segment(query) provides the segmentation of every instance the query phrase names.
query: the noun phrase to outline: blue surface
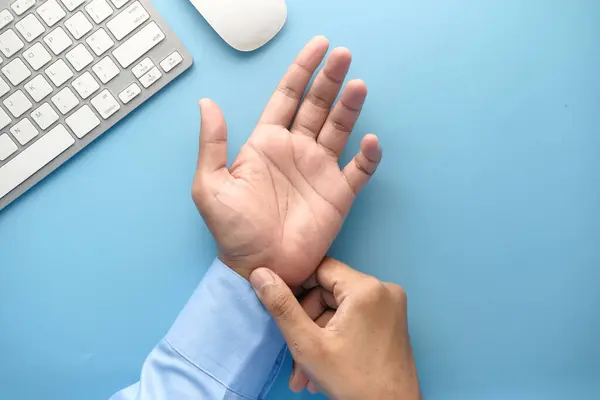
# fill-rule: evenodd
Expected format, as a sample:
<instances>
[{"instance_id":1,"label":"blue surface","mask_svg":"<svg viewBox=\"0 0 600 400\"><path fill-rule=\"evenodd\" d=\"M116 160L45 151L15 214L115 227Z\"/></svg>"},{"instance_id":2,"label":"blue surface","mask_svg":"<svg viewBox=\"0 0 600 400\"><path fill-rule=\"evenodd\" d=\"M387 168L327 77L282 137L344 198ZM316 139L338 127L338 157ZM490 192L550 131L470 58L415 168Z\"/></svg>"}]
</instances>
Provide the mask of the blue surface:
<instances>
[{"instance_id":1,"label":"blue surface","mask_svg":"<svg viewBox=\"0 0 600 400\"><path fill-rule=\"evenodd\" d=\"M0 214L0 399L100 400L136 380L143 359L168 328L216 254L214 244L189 198L198 134L197 99L210 96L221 104L229 120L231 157L247 138L274 86L297 51L315 34L326 34L334 45L349 46L356 58L350 76L363 78L370 87L370 96L345 158L357 151L360 135L370 130L380 135L386 158L376 178L360 198L331 253L356 267L405 286L409 295L411 332L426 399L599 399L600 390L600 3L595 0L393 1L289 0L289 22L277 40L256 54L242 55L226 47L186 0L154 0L195 58L195 67L101 139ZM306 399L308 394L292 396L287 389L287 377L282 375L269 399Z\"/></svg>"}]
</instances>

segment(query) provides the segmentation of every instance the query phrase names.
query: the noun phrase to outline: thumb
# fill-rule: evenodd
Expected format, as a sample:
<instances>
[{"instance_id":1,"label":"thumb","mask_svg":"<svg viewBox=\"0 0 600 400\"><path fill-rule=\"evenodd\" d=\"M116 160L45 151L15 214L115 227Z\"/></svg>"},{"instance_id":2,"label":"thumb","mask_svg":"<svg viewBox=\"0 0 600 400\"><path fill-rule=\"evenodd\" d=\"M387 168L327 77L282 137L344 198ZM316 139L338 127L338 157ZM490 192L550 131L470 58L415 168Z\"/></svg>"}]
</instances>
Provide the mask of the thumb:
<instances>
[{"instance_id":1,"label":"thumb","mask_svg":"<svg viewBox=\"0 0 600 400\"><path fill-rule=\"evenodd\" d=\"M218 105L213 101L209 99L202 99L199 104L200 106L201 119L200 142L198 160L198 173L202 174L215 172L215 171L226 167L227 163L227 128L224 116Z\"/></svg>"},{"instance_id":2,"label":"thumb","mask_svg":"<svg viewBox=\"0 0 600 400\"><path fill-rule=\"evenodd\" d=\"M305 356L310 353L311 349L302 345L305 343L312 343L319 333L319 328L306 313L290 289L277 274L265 268L260 268L253 271L250 276L250 281L258 297L268 311L272 316L280 329L295 359L300 355Z\"/></svg>"}]
</instances>

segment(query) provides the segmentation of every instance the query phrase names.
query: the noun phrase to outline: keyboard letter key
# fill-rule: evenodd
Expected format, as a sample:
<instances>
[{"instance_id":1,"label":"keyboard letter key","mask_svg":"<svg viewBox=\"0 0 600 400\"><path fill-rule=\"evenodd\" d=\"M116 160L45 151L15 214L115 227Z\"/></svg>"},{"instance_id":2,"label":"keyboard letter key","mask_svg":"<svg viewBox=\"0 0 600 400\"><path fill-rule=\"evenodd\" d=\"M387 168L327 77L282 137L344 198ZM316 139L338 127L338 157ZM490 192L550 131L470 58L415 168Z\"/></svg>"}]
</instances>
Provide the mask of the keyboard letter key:
<instances>
[{"instance_id":1,"label":"keyboard letter key","mask_svg":"<svg viewBox=\"0 0 600 400\"><path fill-rule=\"evenodd\" d=\"M68 48L73 43L62 27L57 27L57 28L44 37L44 41L50 48L55 55L58 55Z\"/></svg>"},{"instance_id":2,"label":"keyboard letter key","mask_svg":"<svg viewBox=\"0 0 600 400\"><path fill-rule=\"evenodd\" d=\"M31 76L31 72L23 62L18 57L11 62L5 66L1 69L3 73L10 81L14 86L17 86L30 76Z\"/></svg>"},{"instance_id":3,"label":"keyboard letter key","mask_svg":"<svg viewBox=\"0 0 600 400\"><path fill-rule=\"evenodd\" d=\"M23 53L23 57L30 65L35 72L51 61L51 56L41 43L37 42Z\"/></svg>"},{"instance_id":4,"label":"keyboard letter key","mask_svg":"<svg viewBox=\"0 0 600 400\"><path fill-rule=\"evenodd\" d=\"M10 130L14 137L18 140L21 145L25 145L35 137L37 136L39 132L27 117L13 126Z\"/></svg>"},{"instance_id":5,"label":"keyboard letter key","mask_svg":"<svg viewBox=\"0 0 600 400\"><path fill-rule=\"evenodd\" d=\"M49 66L45 71L46 75L51 79L55 86L59 87L67 81L73 76L73 72L71 70L63 60L59 59L59 60Z\"/></svg>"},{"instance_id":6,"label":"keyboard letter key","mask_svg":"<svg viewBox=\"0 0 600 400\"><path fill-rule=\"evenodd\" d=\"M12 29L9 29L1 34L0 35L0 49L6 57L10 57L20 50L24 47L23 43Z\"/></svg>"},{"instance_id":7,"label":"keyboard letter key","mask_svg":"<svg viewBox=\"0 0 600 400\"><path fill-rule=\"evenodd\" d=\"M46 129L59 119L58 115L52 108L48 103L45 103L37 109L31 113L31 116L41 129L44 130Z\"/></svg>"}]
</instances>

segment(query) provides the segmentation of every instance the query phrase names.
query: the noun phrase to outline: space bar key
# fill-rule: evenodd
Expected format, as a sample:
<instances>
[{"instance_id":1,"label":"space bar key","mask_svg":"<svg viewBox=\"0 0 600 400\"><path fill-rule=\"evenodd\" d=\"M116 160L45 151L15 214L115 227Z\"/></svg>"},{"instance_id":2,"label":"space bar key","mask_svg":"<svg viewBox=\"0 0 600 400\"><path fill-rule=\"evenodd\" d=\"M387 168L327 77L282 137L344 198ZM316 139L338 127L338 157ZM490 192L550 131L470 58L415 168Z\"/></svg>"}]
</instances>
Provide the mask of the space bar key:
<instances>
[{"instance_id":1,"label":"space bar key","mask_svg":"<svg viewBox=\"0 0 600 400\"><path fill-rule=\"evenodd\" d=\"M75 141L62 124L59 124L3 166L0 169L0 199L9 193L34 174L74 144Z\"/></svg>"}]
</instances>

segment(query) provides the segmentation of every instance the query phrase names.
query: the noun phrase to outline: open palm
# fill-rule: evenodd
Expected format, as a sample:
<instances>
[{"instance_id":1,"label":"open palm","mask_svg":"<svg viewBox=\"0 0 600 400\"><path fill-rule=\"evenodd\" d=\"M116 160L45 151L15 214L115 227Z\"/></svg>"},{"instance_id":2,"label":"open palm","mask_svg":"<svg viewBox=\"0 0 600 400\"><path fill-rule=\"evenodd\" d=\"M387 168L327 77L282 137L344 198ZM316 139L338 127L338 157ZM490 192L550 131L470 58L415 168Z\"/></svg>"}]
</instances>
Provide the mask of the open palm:
<instances>
[{"instance_id":1,"label":"open palm","mask_svg":"<svg viewBox=\"0 0 600 400\"><path fill-rule=\"evenodd\" d=\"M198 166L193 187L193 197L199 210L217 242L220 260L246 278L257 267L266 267L276 272L291 286L299 285L314 272L338 233L357 193L362 189L376 169L381 159L381 150L376 136L368 135L363 138L359 154L341 171L338 162L367 94L365 83L357 80L348 82L337 103L332 107L351 63L351 55L347 49L334 49L302 102L302 96L312 76L327 53L328 43L324 37L316 37L303 49L279 85L254 131L231 166L227 168L227 129L222 113L216 104L208 99L200 101L202 120Z\"/></svg>"}]
</instances>

